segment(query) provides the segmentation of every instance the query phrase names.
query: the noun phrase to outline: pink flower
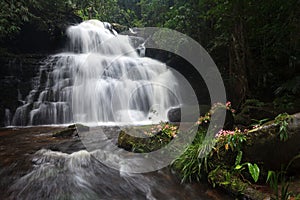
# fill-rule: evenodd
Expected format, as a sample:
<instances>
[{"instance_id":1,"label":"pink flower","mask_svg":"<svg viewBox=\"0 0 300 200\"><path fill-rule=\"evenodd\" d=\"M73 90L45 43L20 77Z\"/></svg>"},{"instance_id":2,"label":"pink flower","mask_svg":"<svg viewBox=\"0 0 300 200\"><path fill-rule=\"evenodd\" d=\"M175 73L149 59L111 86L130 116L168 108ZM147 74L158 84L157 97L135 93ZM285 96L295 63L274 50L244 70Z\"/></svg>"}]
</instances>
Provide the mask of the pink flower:
<instances>
[{"instance_id":1,"label":"pink flower","mask_svg":"<svg viewBox=\"0 0 300 200\"><path fill-rule=\"evenodd\" d=\"M226 136L227 135L231 135L235 134L235 131L225 130L221 129L217 134L216 137Z\"/></svg>"},{"instance_id":2,"label":"pink flower","mask_svg":"<svg viewBox=\"0 0 300 200\"><path fill-rule=\"evenodd\" d=\"M231 107L231 102L229 101L226 102L226 106L227 108Z\"/></svg>"}]
</instances>

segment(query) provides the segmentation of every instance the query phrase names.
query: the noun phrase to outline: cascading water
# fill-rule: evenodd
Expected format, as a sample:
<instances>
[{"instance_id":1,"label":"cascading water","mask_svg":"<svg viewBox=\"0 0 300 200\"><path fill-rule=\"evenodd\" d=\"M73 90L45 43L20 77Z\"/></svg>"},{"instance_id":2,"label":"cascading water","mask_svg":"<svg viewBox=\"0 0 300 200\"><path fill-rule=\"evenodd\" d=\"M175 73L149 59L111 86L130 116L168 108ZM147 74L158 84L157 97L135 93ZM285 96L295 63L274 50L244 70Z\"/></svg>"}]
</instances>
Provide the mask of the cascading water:
<instances>
[{"instance_id":1,"label":"cascading water","mask_svg":"<svg viewBox=\"0 0 300 200\"><path fill-rule=\"evenodd\" d=\"M126 123L134 123L166 120L167 110L171 107L177 105L179 96L176 92L176 82L175 77L165 64L149 58L139 56L131 44L129 36L119 35L110 27L108 23L104 23L97 20L89 20L78 25L69 27L67 33L70 40L67 52L54 55L47 59L40 69L38 77L34 80L33 89L26 98L25 104L17 109L11 125L64 124L62 123L69 123L73 121L85 123L105 123L109 122Z\"/></svg>"}]
</instances>

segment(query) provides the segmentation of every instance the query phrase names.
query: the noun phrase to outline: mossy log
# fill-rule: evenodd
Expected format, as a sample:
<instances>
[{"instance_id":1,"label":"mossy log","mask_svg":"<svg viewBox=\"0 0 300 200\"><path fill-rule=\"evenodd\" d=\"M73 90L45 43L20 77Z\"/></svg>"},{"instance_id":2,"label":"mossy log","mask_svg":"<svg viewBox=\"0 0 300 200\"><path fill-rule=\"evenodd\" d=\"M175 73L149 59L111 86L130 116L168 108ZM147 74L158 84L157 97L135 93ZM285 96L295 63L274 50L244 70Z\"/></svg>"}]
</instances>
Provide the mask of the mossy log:
<instances>
[{"instance_id":1,"label":"mossy log","mask_svg":"<svg viewBox=\"0 0 300 200\"><path fill-rule=\"evenodd\" d=\"M251 184L247 182L240 180L242 179L238 176L233 174L229 171L223 168L216 168L215 170L211 171L208 175L209 182L213 185L223 189L234 196L239 197L241 198L239 199L259 200L263 200L270 199L270 195L262 192L258 190Z\"/></svg>"},{"instance_id":2,"label":"mossy log","mask_svg":"<svg viewBox=\"0 0 300 200\"><path fill-rule=\"evenodd\" d=\"M280 127L273 121L269 122L262 126L255 129L251 130L246 134L247 138L246 145L243 146L244 158L247 161L258 163L262 163L265 169L279 170L283 167L288 165L288 164L294 157L300 153L300 113L296 113L298 114L291 115L287 128L287 135L288 137L286 141L280 140L279 129ZM289 170L292 171L296 170L300 170L300 159L294 161Z\"/></svg>"}]
</instances>

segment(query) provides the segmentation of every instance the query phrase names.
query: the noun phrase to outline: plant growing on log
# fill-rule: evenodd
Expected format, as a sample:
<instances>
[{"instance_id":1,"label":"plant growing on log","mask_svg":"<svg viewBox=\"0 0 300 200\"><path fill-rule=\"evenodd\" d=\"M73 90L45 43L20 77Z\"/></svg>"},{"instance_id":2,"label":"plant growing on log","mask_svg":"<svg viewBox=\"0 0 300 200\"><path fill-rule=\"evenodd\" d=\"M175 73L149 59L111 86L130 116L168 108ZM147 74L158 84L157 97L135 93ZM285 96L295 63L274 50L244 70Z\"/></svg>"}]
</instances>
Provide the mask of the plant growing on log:
<instances>
[{"instance_id":1,"label":"plant growing on log","mask_svg":"<svg viewBox=\"0 0 300 200\"><path fill-rule=\"evenodd\" d=\"M240 151L242 147L242 143L246 141L246 137L244 133L239 129L236 128L234 131L226 130L220 130L218 134L216 136L219 140L223 140L225 144L225 149L228 150L229 148L233 151L235 150Z\"/></svg>"},{"instance_id":2,"label":"plant growing on log","mask_svg":"<svg viewBox=\"0 0 300 200\"><path fill-rule=\"evenodd\" d=\"M145 131L144 134L150 136L152 136L158 133L160 133L159 135L162 137L172 138L176 137L177 132L178 128L177 126L162 122L160 124L151 128L151 131Z\"/></svg>"},{"instance_id":3,"label":"plant growing on log","mask_svg":"<svg viewBox=\"0 0 300 200\"><path fill-rule=\"evenodd\" d=\"M258 120L254 119L250 119L255 122L250 125L254 128L256 128L262 125L266 122L269 121L269 118L265 118L265 119Z\"/></svg>"},{"instance_id":4,"label":"plant growing on log","mask_svg":"<svg viewBox=\"0 0 300 200\"><path fill-rule=\"evenodd\" d=\"M281 113L283 114L279 114L275 119L274 123L279 126L279 136L281 141L286 141L288 138L288 134L287 130L288 122L290 119L291 118L289 114L285 113Z\"/></svg>"}]
</instances>

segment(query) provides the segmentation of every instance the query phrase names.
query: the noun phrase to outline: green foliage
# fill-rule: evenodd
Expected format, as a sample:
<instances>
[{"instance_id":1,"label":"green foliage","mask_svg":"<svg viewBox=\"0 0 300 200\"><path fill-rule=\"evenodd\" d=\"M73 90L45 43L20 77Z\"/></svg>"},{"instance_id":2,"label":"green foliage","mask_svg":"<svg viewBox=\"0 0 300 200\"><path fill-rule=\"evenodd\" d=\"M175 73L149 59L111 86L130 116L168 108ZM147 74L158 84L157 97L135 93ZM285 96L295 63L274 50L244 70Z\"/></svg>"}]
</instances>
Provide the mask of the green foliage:
<instances>
[{"instance_id":1,"label":"green foliage","mask_svg":"<svg viewBox=\"0 0 300 200\"><path fill-rule=\"evenodd\" d=\"M205 131L198 131L194 140L192 144L188 147L186 149L182 155L178 158L173 161L172 165L175 169L179 171L182 177L182 182L195 180L200 181L200 179L204 177L203 176L207 174L209 165L208 159L208 155L205 155L205 151L206 153L210 148L211 150L212 142L210 142L204 143L205 133Z\"/></svg>"},{"instance_id":2,"label":"green foliage","mask_svg":"<svg viewBox=\"0 0 300 200\"><path fill-rule=\"evenodd\" d=\"M286 94L283 95L275 98L273 102L274 107L280 109L289 109L294 108L295 104L295 102L297 99L298 98L292 95Z\"/></svg>"},{"instance_id":3,"label":"green foliage","mask_svg":"<svg viewBox=\"0 0 300 200\"><path fill-rule=\"evenodd\" d=\"M19 1L1 1L0 4L1 8L0 13L1 18L0 23L0 38L4 38L9 37L12 39L21 29L24 23L30 23L34 25L39 30L46 31L52 33L58 28L65 29L68 17L72 15L73 11L73 5L70 1L60 0L54 0L50 1L44 0L27 0L29 1L22 0Z\"/></svg>"},{"instance_id":4,"label":"green foliage","mask_svg":"<svg viewBox=\"0 0 300 200\"><path fill-rule=\"evenodd\" d=\"M132 10L128 9L124 9L120 7L117 0L97 0L89 1L73 0L73 5L75 9L75 13L79 16L84 20L93 19L97 19L101 21L112 22L110 23L116 22L123 25L131 26L133 21L136 17L136 15Z\"/></svg>"},{"instance_id":5,"label":"green foliage","mask_svg":"<svg viewBox=\"0 0 300 200\"><path fill-rule=\"evenodd\" d=\"M244 106L250 106L261 107L265 106L265 103L260 101L257 99L246 99L245 104L244 102Z\"/></svg>"},{"instance_id":6,"label":"green foliage","mask_svg":"<svg viewBox=\"0 0 300 200\"><path fill-rule=\"evenodd\" d=\"M32 17L32 13L30 13L29 9L29 5L32 4L36 4L36 0L24 1L26 0L21 0L19 1L0 1L0 8L1 6L0 13L0 39L7 37L11 37L15 34L19 32L21 28L20 26L21 26L23 22L27 22Z\"/></svg>"},{"instance_id":7,"label":"green foliage","mask_svg":"<svg viewBox=\"0 0 300 200\"><path fill-rule=\"evenodd\" d=\"M132 26L136 19L136 13L129 9L125 9L120 7L117 0L97 0L89 1L71 0L67 1L63 0L54 0L50 1L46 0L28 0L30 1L21 0L19 1L1 1L0 4L1 8L0 13L0 38L13 37L20 31L24 23L29 22L34 25L40 30L52 33L57 29L64 30L68 24L70 18L74 18L76 15L80 17L84 20L91 19L98 19L102 21L117 22L123 25Z\"/></svg>"},{"instance_id":8,"label":"green foliage","mask_svg":"<svg viewBox=\"0 0 300 200\"><path fill-rule=\"evenodd\" d=\"M290 161L286 167L285 170L277 171L271 171L273 170L268 171L268 174L266 182L269 183L269 184L275 195L276 200L288 200L292 194L293 193L288 190L289 188L289 181L286 180L286 173L288 169L295 160L300 159L300 154L298 154L290 160ZM279 185L280 187L280 191L281 191L279 195ZM299 195L298 195L294 198L299 198Z\"/></svg>"},{"instance_id":9,"label":"green foliage","mask_svg":"<svg viewBox=\"0 0 300 200\"><path fill-rule=\"evenodd\" d=\"M178 126L177 128L177 126L166 123L161 122L160 124L156 126L152 126L150 130L146 130L142 133L149 137L145 138L138 138L132 137L132 140L128 139L128 143L130 143L132 152L141 153L151 152L161 148L162 147L168 144L173 138L177 137Z\"/></svg>"},{"instance_id":10,"label":"green foliage","mask_svg":"<svg viewBox=\"0 0 300 200\"><path fill-rule=\"evenodd\" d=\"M231 191L233 191L237 193L238 194L242 193L246 188L247 186L247 184L240 180L240 178L236 176L236 174L231 171L224 169L220 166L219 166L213 170L209 173L208 178L213 187L214 187L217 185L222 186L229 189Z\"/></svg>"},{"instance_id":11,"label":"green foliage","mask_svg":"<svg viewBox=\"0 0 300 200\"><path fill-rule=\"evenodd\" d=\"M244 166L248 166L248 170L251 176L255 182L257 182L259 177L260 171L260 170L256 163L253 164L248 162L244 163L241 164L242 156L242 151L239 151L237 156L236 158L235 165L233 169L233 173L241 174L241 172L244 168Z\"/></svg>"},{"instance_id":12,"label":"green foliage","mask_svg":"<svg viewBox=\"0 0 300 200\"><path fill-rule=\"evenodd\" d=\"M218 140L220 143L224 144L226 150L230 149L229 148L233 151L237 151L237 152L241 151L242 147L242 145L246 140L246 136L241 130L236 128L234 131L222 130L217 134Z\"/></svg>"},{"instance_id":13,"label":"green foliage","mask_svg":"<svg viewBox=\"0 0 300 200\"><path fill-rule=\"evenodd\" d=\"M254 181L257 182L259 177L260 170L256 163L252 164L251 163L247 163L248 167L248 169Z\"/></svg>"},{"instance_id":14,"label":"green foliage","mask_svg":"<svg viewBox=\"0 0 300 200\"><path fill-rule=\"evenodd\" d=\"M283 114L279 114L275 119L274 123L279 126L279 136L281 141L286 141L288 138L288 130L287 132L288 121L290 120L291 116L286 113L281 113Z\"/></svg>"},{"instance_id":15,"label":"green foliage","mask_svg":"<svg viewBox=\"0 0 300 200\"><path fill-rule=\"evenodd\" d=\"M235 134L231 134L227 136L227 143L233 152L235 150L240 151L242 147L243 142L247 141L246 140L246 138L245 134L241 133L240 131L236 130Z\"/></svg>"},{"instance_id":16,"label":"green foliage","mask_svg":"<svg viewBox=\"0 0 300 200\"><path fill-rule=\"evenodd\" d=\"M289 184L286 180L285 176L285 172L283 171L278 172L272 171L268 171L267 181L275 194L276 200L288 200L291 194L292 193L288 191L289 185ZM279 196L279 182L281 185L280 189L281 191Z\"/></svg>"},{"instance_id":17,"label":"green foliage","mask_svg":"<svg viewBox=\"0 0 300 200\"><path fill-rule=\"evenodd\" d=\"M166 12L168 11L169 7L168 0L142 0L137 4L140 8L141 12L141 16L142 20L139 22L145 26L163 26L165 19Z\"/></svg>"},{"instance_id":18,"label":"green foliage","mask_svg":"<svg viewBox=\"0 0 300 200\"><path fill-rule=\"evenodd\" d=\"M275 90L275 94L278 95L282 95L284 93L290 93L295 95L300 92L300 76L298 76L294 77L294 78L287 81Z\"/></svg>"},{"instance_id":19,"label":"green foliage","mask_svg":"<svg viewBox=\"0 0 300 200\"><path fill-rule=\"evenodd\" d=\"M265 118L265 119L258 120L254 119L250 119L255 122L250 125L254 128L258 127L262 125L266 122L269 121L269 118Z\"/></svg>"}]
</instances>

